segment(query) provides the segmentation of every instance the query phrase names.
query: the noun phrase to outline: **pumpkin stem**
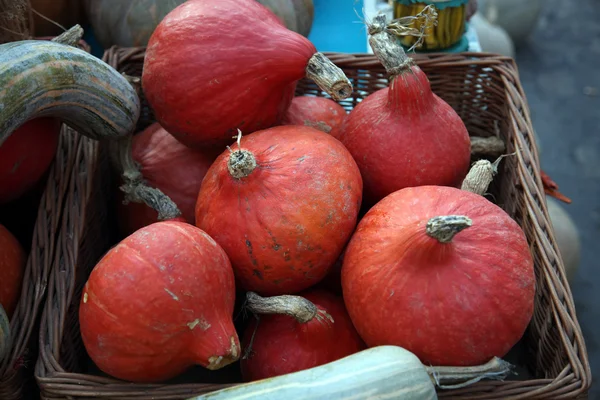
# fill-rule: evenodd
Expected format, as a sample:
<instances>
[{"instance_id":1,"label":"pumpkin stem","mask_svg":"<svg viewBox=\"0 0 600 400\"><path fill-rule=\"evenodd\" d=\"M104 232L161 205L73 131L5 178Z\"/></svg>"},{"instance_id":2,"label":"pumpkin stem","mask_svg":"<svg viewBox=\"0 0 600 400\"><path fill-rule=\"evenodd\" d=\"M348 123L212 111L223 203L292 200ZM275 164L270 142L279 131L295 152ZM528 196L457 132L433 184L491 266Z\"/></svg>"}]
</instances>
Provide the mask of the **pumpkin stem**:
<instances>
[{"instance_id":1,"label":"pumpkin stem","mask_svg":"<svg viewBox=\"0 0 600 400\"><path fill-rule=\"evenodd\" d=\"M10 327L8 317L2 305L0 303L0 360L2 360L10 347Z\"/></svg>"},{"instance_id":2,"label":"pumpkin stem","mask_svg":"<svg viewBox=\"0 0 600 400\"><path fill-rule=\"evenodd\" d=\"M483 365L470 367L439 367L425 366L430 377L435 385L442 389L457 389L469 386L483 379L489 379L504 380L512 371L513 365L497 357L493 357L490 361Z\"/></svg>"},{"instance_id":3,"label":"pumpkin stem","mask_svg":"<svg viewBox=\"0 0 600 400\"><path fill-rule=\"evenodd\" d=\"M368 25L369 43L375 55L384 67L387 73L392 79L403 71L409 70L414 62L405 52L400 43L386 28L387 25L386 16L382 14L378 14L373 18L372 23Z\"/></svg>"},{"instance_id":4,"label":"pumpkin stem","mask_svg":"<svg viewBox=\"0 0 600 400\"><path fill-rule=\"evenodd\" d=\"M75 25L68 30L64 32L60 35L52 39L51 41L61 44L76 47L78 43L79 43L83 36L84 32L82 28L79 24Z\"/></svg>"},{"instance_id":5,"label":"pumpkin stem","mask_svg":"<svg viewBox=\"0 0 600 400\"><path fill-rule=\"evenodd\" d=\"M120 188L125 194L124 204L131 202L144 203L158 212L158 220L167 220L179 217L181 213L176 204L166 195L158 189L147 186L140 171L133 158L132 151L132 143L133 135L130 135L118 141L118 147L119 159L122 169L122 173L125 183Z\"/></svg>"},{"instance_id":6,"label":"pumpkin stem","mask_svg":"<svg viewBox=\"0 0 600 400\"><path fill-rule=\"evenodd\" d=\"M246 306L255 314L279 314L288 315L294 318L300 323L307 323L315 318L321 322L323 316L319 315L319 311L313 303L306 299L300 296L288 295L284 295L268 297L262 297L253 292L247 292L247 301ZM333 322L332 317L326 313L322 313L326 319Z\"/></svg>"},{"instance_id":7,"label":"pumpkin stem","mask_svg":"<svg viewBox=\"0 0 600 400\"><path fill-rule=\"evenodd\" d=\"M508 155L500 155L493 164L487 160L479 160L470 169L461 186L461 189L467 191L481 195L485 194L498 171L498 167L501 160Z\"/></svg>"},{"instance_id":8,"label":"pumpkin stem","mask_svg":"<svg viewBox=\"0 0 600 400\"><path fill-rule=\"evenodd\" d=\"M349 97L352 93L353 89L352 85L343 71L319 51L310 58L306 68L306 76L317 84L320 88L331 96L335 100L341 100Z\"/></svg>"},{"instance_id":9,"label":"pumpkin stem","mask_svg":"<svg viewBox=\"0 0 600 400\"><path fill-rule=\"evenodd\" d=\"M432 218L427 222L426 231L427 235L438 240L441 243L450 243L456 234L469 227L472 225L472 220L466 216L454 215L450 215L448 216L440 216Z\"/></svg>"},{"instance_id":10,"label":"pumpkin stem","mask_svg":"<svg viewBox=\"0 0 600 400\"><path fill-rule=\"evenodd\" d=\"M250 175L257 166L257 162L253 153L247 150L241 148L241 141L242 133L238 128L237 143L238 149L234 151L228 146L227 147L230 152L228 163L228 170L231 176L236 179L244 178Z\"/></svg>"},{"instance_id":11,"label":"pumpkin stem","mask_svg":"<svg viewBox=\"0 0 600 400\"><path fill-rule=\"evenodd\" d=\"M491 157L498 157L505 152L506 148L504 141L500 138L496 136L492 136L490 137L471 137L471 155L476 158Z\"/></svg>"}]
</instances>

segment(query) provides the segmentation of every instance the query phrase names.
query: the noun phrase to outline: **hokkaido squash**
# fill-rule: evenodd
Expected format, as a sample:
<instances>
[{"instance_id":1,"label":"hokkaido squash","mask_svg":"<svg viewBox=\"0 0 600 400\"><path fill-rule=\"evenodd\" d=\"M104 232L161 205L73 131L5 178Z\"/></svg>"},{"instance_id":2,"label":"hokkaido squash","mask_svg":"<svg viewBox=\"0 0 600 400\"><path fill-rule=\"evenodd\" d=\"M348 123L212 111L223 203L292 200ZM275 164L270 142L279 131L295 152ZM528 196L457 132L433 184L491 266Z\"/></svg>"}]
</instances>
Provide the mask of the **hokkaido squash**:
<instances>
[{"instance_id":1,"label":"hokkaido squash","mask_svg":"<svg viewBox=\"0 0 600 400\"><path fill-rule=\"evenodd\" d=\"M10 319L17 305L20 295L26 261L26 255L21 245L13 235L2 225L0 225L0 303Z\"/></svg>"},{"instance_id":2,"label":"hokkaido squash","mask_svg":"<svg viewBox=\"0 0 600 400\"><path fill-rule=\"evenodd\" d=\"M27 122L19 128L0 146L0 204L4 204L19 198L30 190L43 176L50 166L56 153L61 126L60 120L50 118L37 118Z\"/></svg>"},{"instance_id":3,"label":"hokkaido squash","mask_svg":"<svg viewBox=\"0 0 600 400\"><path fill-rule=\"evenodd\" d=\"M240 129L245 135L280 123L293 98L297 81L307 76L335 99L346 98L352 93L352 86L343 72L322 54L317 52L315 46L305 37L286 28L270 10L254 0L189 0L172 11L161 21L149 40L143 67L142 84L145 95L159 123L180 141L191 147L219 146L223 148Z\"/></svg>"},{"instance_id":4,"label":"hokkaido squash","mask_svg":"<svg viewBox=\"0 0 600 400\"><path fill-rule=\"evenodd\" d=\"M297 296L286 295L263 298L252 292L247 293L247 309L257 316L246 328L242 342L245 354L241 361L241 373L245 382L268 378L311 368L331 362L362 350L365 346L355 329L348 315L342 298L321 290L312 289Z\"/></svg>"},{"instance_id":5,"label":"hokkaido squash","mask_svg":"<svg viewBox=\"0 0 600 400\"><path fill-rule=\"evenodd\" d=\"M465 387L487 378L502 380L511 372L513 365L495 357L485 364L474 368L448 367L432 367L423 365L413 353L397 346L376 346L320 366L276 377L235 386L195 397L189 400L267 400L296 399L301 392L303 400L390 399L415 400L437 400L436 386L441 389Z\"/></svg>"},{"instance_id":6,"label":"hokkaido squash","mask_svg":"<svg viewBox=\"0 0 600 400\"><path fill-rule=\"evenodd\" d=\"M102 46L106 49L112 46L131 47L146 46L151 35L163 18L176 7L186 1L184 0L84 0L85 12L94 30L95 35Z\"/></svg>"},{"instance_id":7,"label":"hokkaido squash","mask_svg":"<svg viewBox=\"0 0 600 400\"><path fill-rule=\"evenodd\" d=\"M140 102L136 92L127 79L106 63L86 52L73 46L81 39L83 32L80 26L76 26L51 41L37 40L27 40L0 44L0 87L5 88L0 94L0 147L20 127L28 121L41 117L53 117L65 123L87 137L97 140L104 139L118 141L119 159L123 168L124 189L128 200L145 203L159 210L159 219L167 219L179 216L180 212L170 199L161 192L145 185L143 177L131 157L131 139L140 114Z\"/></svg>"},{"instance_id":8,"label":"hokkaido squash","mask_svg":"<svg viewBox=\"0 0 600 400\"><path fill-rule=\"evenodd\" d=\"M503 357L521 338L533 314L535 279L532 258L525 235L517 223L502 209L480 195L451 187L422 186L396 191L371 208L360 222L347 248L342 268L342 284L344 300L355 327L369 347L389 344L403 347L412 352L426 365L472 366L484 362L494 356Z\"/></svg>"},{"instance_id":9,"label":"hokkaido squash","mask_svg":"<svg viewBox=\"0 0 600 400\"><path fill-rule=\"evenodd\" d=\"M470 141L468 132L461 118L452 107L432 91L428 78L418 65L406 55L400 43L386 28L385 15L377 15L369 27L369 41L374 53L385 67L391 81L388 87L379 90L366 97L350 112L339 129L334 129L331 134L344 143L359 165L365 186L365 204L371 206L387 195L402 188L424 185L438 185L458 187L468 172L470 161Z\"/></svg>"},{"instance_id":10,"label":"hokkaido squash","mask_svg":"<svg viewBox=\"0 0 600 400\"><path fill-rule=\"evenodd\" d=\"M98 367L106 373L117 378L135 382L159 382L173 377L196 364L215 371L237 360L240 355L239 340L232 321L235 297L234 277L229 260L221 247L203 231L187 223L164 221L143 228L126 238L113 248L98 262L85 285L80 304L79 316L81 335L87 352Z\"/></svg>"},{"instance_id":11,"label":"hokkaido squash","mask_svg":"<svg viewBox=\"0 0 600 400\"><path fill-rule=\"evenodd\" d=\"M326 133L307 126L279 126L245 135L231 151L226 151L217 158L207 173L201 186L196 206L196 225L213 237L226 251L232 263L240 289L254 291L262 295L293 294L318 283L332 267L355 228L362 195L362 180L355 162L341 143Z\"/></svg>"},{"instance_id":12,"label":"hokkaido squash","mask_svg":"<svg viewBox=\"0 0 600 400\"><path fill-rule=\"evenodd\" d=\"M322 97L304 96L298 96L293 99L289 108L283 120L283 125L303 125L310 126L328 133L339 126L344 120L347 114L345 110L341 105L330 99Z\"/></svg>"},{"instance_id":13,"label":"hokkaido squash","mask_svg":"<svg viewBox=\"0 0 600 400\"><path fill-rule=\"evenodd\" d=\"M195 206L201 183L208 169L219 154L215 151L191 149L179 142L156 122L142 132L135 135L132 144L132 150L133 158L138 165L147 183L152 187L158 188L174 202L181 211L183 220L193 225L195 221ZM122 191L118 191L118 220L122 236L126 236L143 227L158 221L158 212L144 203L133 203L123 204Z\"/></svg>"}]
</instances>

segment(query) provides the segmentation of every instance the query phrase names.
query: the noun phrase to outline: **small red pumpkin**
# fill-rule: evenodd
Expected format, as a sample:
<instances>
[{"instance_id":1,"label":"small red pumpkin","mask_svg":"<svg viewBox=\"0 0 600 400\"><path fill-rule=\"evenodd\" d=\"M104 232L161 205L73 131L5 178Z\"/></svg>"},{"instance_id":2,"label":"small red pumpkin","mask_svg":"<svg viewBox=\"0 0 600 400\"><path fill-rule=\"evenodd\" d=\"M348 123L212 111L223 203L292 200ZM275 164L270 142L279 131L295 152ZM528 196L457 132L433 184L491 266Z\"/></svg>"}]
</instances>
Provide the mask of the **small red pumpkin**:
<instances>
[{"instance_id":1,"label":"small red pumpkin","mask_svg":"<svg viewBox=\"0 0 600 400\"><path fill-rule=\"evenodd\" d=\"M15 310L19 300L26 262L27 261L25 252L18 240L2 225L0 225L0 303L4 309L9 319L10 319Z\"/></svg>"},{"instance_id":2,"label":"small red pumpkin","mask_svg":"<svg viewBox=\"0 0 600 400\"><path fill-rule=\"evenodd\" d=\"M254 131L271 127L280 123L292 100L297 82L307 75L335 99L346 98L351 94L352 87L344 73L319 52L307 38L286 28L275 14L255 0L189 0L173 10L160 22L149 41L144 62L142 81L144 92L159 123L180 141L191 147L216 145L221 146L229 142L239 129L248 134Z\"/></svg>"},{"instance_id":3,"label":"small red pumpkin","mask_svg":"<svg viewBox=\"0 0 600 400\"><path fill-rule=\"evenodd\" d=\"M48 170L55 156L58 144L61 126L61 122L53 118L36 118L25 123L6 139L0 147L0 204L4 204L19 198L35 186Z\"/></svg>"},{"instance_id":4,"label":"small red pumpkin","mask_svg":"<svg viewBox=\"0 0 600 400\"><path fill-rule=\"evenodd\" d=\"M84 345L91 358L102 371L114 377L134 382L157 382L170 379L196 364L212 370L219 369L237 360L240 354L238 337L232 321L235 297L234 277L229 260L220 246L203 231L187 223L166 221L144 227L122 241L105 255L94 268L84 288L79 311L80 328Z\"/></svg>"},{"instance_id":5,"label":"small red pumpkin","mask_svg":"<svg viewBox=\"0 0 600 400\"><path fill-rule=\"evenodd\" d=\"M362 195L362 180L355 162L341 143L331 136L313 128L304 126L278 126L245 136L231 151L224 152L211 166L201 186L196 207L196 225L212 236L226 251L232 263L240 289L251 290L264 295L275 295L296 293L318 283L332 267L355 228Z\"/></svg>"},{"instance_id":6,"label":"small red pumpkin","mask_svg":"<svg viewBox=\"0 0 600 400\"><path fill-rule=\"evenodd\" d=\"M245 354L241 361L241 373L245 381L259 380L316 367L334 361L363 350L365 346L355 329L346 311L342 298L321 290L312 290L297 296L278 296L264 299L253 293L248 293L248 309L259 316L259 320L254 319L246 328L242 341Z\"/></svg>"},{"instance_id":7,"label":"small red pumpkin","mask_svg":"<svg viewBox=\"0 0 600 400\"><path fill-rule=\"evenodd\" d=\"M209 167L221 151L217 152L212 150L191 149L179 142L163 128L158 123L154 123L133 138L132 147L133 159L139 164L140 170L149 186L159 189L177 205L182 214L183 219L189 223L194 225L195 217L195 205L201 183ZM123 192L118 190L118 201L119 223L122 235L126 236L143 227L158 221L158 215L157 211L143 203L137 203L131 202L126 205L123 204Z\"/></svg>"},{"instance_id":8,"label":"small red pumpkin","mask_svg":"<svg viewBox=\"0 0 600 400\"><path fill-rule=\"evenodd\" d=\"M283 120L283 125L303 125L310 126L328 133L339 126L343 121L347 114L345 109L338 103L330 99L322 97L304 96L299 96L294 98Z\"/></svg>"},{"instance_id":9,"label":"small red pumpkin","mask_svg":"<svg viewBox=\"0 0 600 400\"><path fill-rule=\"evenodd\" d=\"M364 216L348 245L342 269L342 284L345 303L356 328L369 347L381 345L396 345L413 352L425 365L471 366L485 363L494 356L503 357L522 336L532 316L534 302L535 280L532 258L525 235L517 223L503 210L480 195L451 187L421 186L397 191L383 199Z\"/></svg>"},{"instance_id":10,"label":"small red pumpkin","mask_svg":"<svg viewBox=\"0 0 600 400\"><path fill-rule=\"evenodd\" d=\"M389 87L381 89L371 94L358 104L346 117L343 124L331 134L343 142L358 163L365 185L365 204L371 206L387 195L402 188L424 185L438 185L459 187L468 172L470 161L470 138L464 123L452 107L432 91L428 78L422 70L406 55L399 42L385 29L377 32L373 26L370 42L374 52L386 68L391 80Z\"/></svg>"}]
</instances>

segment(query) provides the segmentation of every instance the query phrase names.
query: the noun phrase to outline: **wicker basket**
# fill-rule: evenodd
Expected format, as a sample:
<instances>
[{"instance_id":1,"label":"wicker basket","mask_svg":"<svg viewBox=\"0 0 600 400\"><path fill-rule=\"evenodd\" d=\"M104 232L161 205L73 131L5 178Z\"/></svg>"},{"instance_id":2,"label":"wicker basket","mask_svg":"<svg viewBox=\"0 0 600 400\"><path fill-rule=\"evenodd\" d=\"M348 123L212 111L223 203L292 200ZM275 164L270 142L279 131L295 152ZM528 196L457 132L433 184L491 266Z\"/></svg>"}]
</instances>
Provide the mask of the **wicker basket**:
<instances>
[{"instance_id":1,"label":"wicker basket","mask_svg":"<svg viewBox=\"0 0 600 400\"><path fill-rule=\"evenodd\" d=\"M539 164L527 107L514 62L509 58L480 53L416 55L420 65L429 76L433 90L454 107L464 120L471 134L479 136L499 135L507 140L509 153L518 150L517 156L506 158L491 190L495 199L524 229L534 256L537 285L535 313L525 336L516 348L524 349L523 374L509 381L484 381L464 389L439 392L441 398L476 399L566 399L585 395L591 383L591 374L584 341L576 317L573 301L549 221L539 170ZM57 260L48 289L48 299L43 315L40 343L40 356L36 369L36 376L44 398L49 399L184 399L233 384L199 384L197 375L182 383L169 383L154 385L139 385L116 380L99 373L83 349L77 321L79 300L86 279L97 261L116 241L113 226L106 224L111 220L112 198L105 154L98 145L83 138L69 191ZM372 55L327 54L335 63L344 69L355 88L354 96L340 103L349 109L369 93L387 85L385 71ZM105 60L119 71L140 76L145 49L127 49L111 48L105 54ZM321 94L313 82L301 81L298 86L298 94ZM147 108L140 121L140 129L152 121L152 114Z\"/></svg>"},{"instance_id":2,"label":"wicker basket","mask_svg":"<svg viewBox=\"0 0 600 400\"><path fill-rule=\"evenodd\" d=\"M55 252L65 198L71 171L75 160L75 148L79 139L71 130L63 126L56 155L45 181L38 185L41 193L26 194L23 198L13 203L16 207L10 206L10 213L20 213L24 204L36 203L38 209L32 234L27 227L19 226L19 231L26 232L22 237L31 238L29 253L24 275L19 303L10 323L12 342L10 350L0 362L0 400L15 400L34 395L37 390L33 377L33 372L38 353L38 336L40 317L40 310L45 300L47 284ZM84 41L80 41L79 48L89 52L90 48ZM19 224L24 223L21 216L19 215ZM50 40L48 36L38 40Z\"/></svg>"}]
</instances>

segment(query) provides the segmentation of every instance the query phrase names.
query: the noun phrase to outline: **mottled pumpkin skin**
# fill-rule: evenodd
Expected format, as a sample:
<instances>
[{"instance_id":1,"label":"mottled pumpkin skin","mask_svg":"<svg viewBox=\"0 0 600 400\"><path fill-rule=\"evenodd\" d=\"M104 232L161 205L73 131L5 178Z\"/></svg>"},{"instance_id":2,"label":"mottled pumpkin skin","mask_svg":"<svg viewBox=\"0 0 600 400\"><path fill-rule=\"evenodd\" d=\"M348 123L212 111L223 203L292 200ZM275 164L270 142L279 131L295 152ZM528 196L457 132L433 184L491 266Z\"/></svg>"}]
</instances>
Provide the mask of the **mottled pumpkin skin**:
<instances>
[{"instance_id":1,"label":"mottled pumpkin skin","mask_svg":"<svg viewBox=\"0 0 600 400\"><path fill-rule=\"evenodd\" d=\"M388 87L372 93L355 107L348 115L338 129L334 129L331 134L343 142L356 160L363 176L365 188L364 199L366 205L371 206L389 194L402 188L426 185L435 185L459 187L468 172L470 164L470 140L468 132L461 119L451 106L432 92L427 76L415 65L411 70L398 75Z\"/></svg>"},{"instance_id":2,"label":"mottled pumpkin skin","mask_svg":"<svg viewBox=\"0 0 600 400\"><path fill-rule=\"evenodd\" d=\"M15 131L0 147L0 204L4 204L19 198L35 186L48 170L54 158L57 149L61 126L61 121L51 118L38 118L27 122Z\"/></svg>"},{"instance_id":3,"label":"mottled pumpkin skin","mask_svg":"<svg viewBox=\"0 0 600 400\"><path fill-rule=\"evenodd\" d=\"M13 314L19 300L26 262L26 255L22 247L15 237L2 225L0 225L0 303L4 309L9 319Z\"/></svg>"},{"instance_id":4,"label":"mottled pumpkin skin","mask_svg":"<svg viewBox=\"0 0 600 400\"><path fill-rule=\"evenodd\" d=\"M241 141L241 148L252 152L257 160L257 168L245 178L235 179L230 175L227 165L230 155L229 150L219 156L209 170L201 186L196 207L196 225L208 233L224 248L231 260L240 289L251 290L264 295L291 294L305 289L319 282L332 267L355 228L362 195L362 179L355 162L341 143L329 135L313 128L302 126L279 126L244 136Z\"/></svg>"},{"instance_id":5,"label":"mottled pumpkin skin","mask_svg":"<svg viewBox=\"0 0 600 400\"><path fill-rule=\"evenodd\" d=\"M126 238L108 252L94 268L84 288L80 304L79 316L82 339L89 356L101 370L114 377L134 382L160 382L178 375L193 365L207 366L220 355L231 362L239 357L239 341L232 320L235 297L234 277L229 260L219 245L204 232L186 223L169 221L156 223L143 228Z\"/></svg>"},{"instance_id":6,"label":"mottled pumpkin skin","mask_svg":"<svg viewBox=\"0 0 600 400\"><path fill-rule=\"evenodd\" d=\"M292 100L297 81L305 76L307 63L317 50L307 38L287 29L271 11L254 0L189 0L168 14L153 33L147 48L142 78L144 92L159 123L181 142L191 147L218 146L222 149L240 129L245 135L280 123Z\"/></svg>"},{"instance_id":7,"label":"mottled pumpkin skin","mask_svg":"<svg viewBox=\"0 0 600 400\"><path fill-rule=\"evenodd\" d=\"M521 338L532 316L534 303L535 281L532 257L524 233L514 220L500 208L479 195L451 187L424 186L403 189L388 196L372 208L360 222L347 248L342 268L342 284L345 303L356 328L369 347L388 344L402 347L414 353L426 365L470 366L485 363L494 356L503 357ZM457 234L450 243L443 244L424 233L429 218L445 215L463 215L472 219L472 226Z\"/></svg>"},{"instance_id":8,"label":"mottled pumpkin skin","mask_svg":"<svg viewBox=\"0 0 600 400\"><path fill-rule=\"evenodd\" d=\"M132 149L133 158L138 164L146 182L152 187L159 189L165 194L178 206L184 220L191 224L195 223L195 206L201 183L209 167L222 151L192 149L179 142L163 128L158 123L154 123L133 138ZM131 202L126 205L123 204L123 192L118 190L118 203L119 223L122 235L126 236L143 227L157 222L158 212L143 203L137 203Z\"/></svg>"},{"instance_id":9,"label":"mottled pumpkin skin","mask_svg":"<svg viewBox=\"0 0 600 400\"><path fill-rule=\"evenodd\" d=\"M95 35L102 46L108 48L114 45L122 47L131 47L146 46L152 34L162 19L171 11L179 5L185 2L184 0L84 0L86 14L94 30Z\"/></svg>"},{"instance_id":10,"label":"mottled pumpkin skin","mask_svg":"<svg viewBox=\"0 0 600 400\"><path fill-rule=\"evenodd\" d=\"M294 98L283 120L283 125L305 125L314 127L327 133L331 132L333 128L337 128L344 120L347 114L344 108L336 102L330 99L322 97L304 96L299 96Z\"/></svg>"},{"instance_id":11,"label":"mottled pumpkin skin","mask_svg":"<svg viewBox=\"0 0 600 400\"><path fill-rule=\"evenodd\" d=\"M305 323L301 323L291 316L274 314L270 315L261 315L259 325L254 318L244 332L243 341L243 349L247 349L253 336L251 351L249 357L241 360L241 371L244 381L253 381L295 372L315 367L334 361L363 350L365 346L355 329L346 311L342 298L321 290L311 290L300 294L316 306L320 315L320 319L315 318ZM328 314L333 320L328 319L323 313Z\"/></svg>"}]
</instances>

